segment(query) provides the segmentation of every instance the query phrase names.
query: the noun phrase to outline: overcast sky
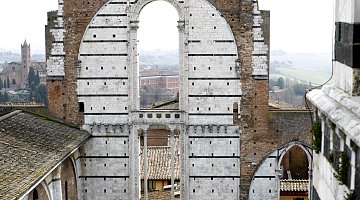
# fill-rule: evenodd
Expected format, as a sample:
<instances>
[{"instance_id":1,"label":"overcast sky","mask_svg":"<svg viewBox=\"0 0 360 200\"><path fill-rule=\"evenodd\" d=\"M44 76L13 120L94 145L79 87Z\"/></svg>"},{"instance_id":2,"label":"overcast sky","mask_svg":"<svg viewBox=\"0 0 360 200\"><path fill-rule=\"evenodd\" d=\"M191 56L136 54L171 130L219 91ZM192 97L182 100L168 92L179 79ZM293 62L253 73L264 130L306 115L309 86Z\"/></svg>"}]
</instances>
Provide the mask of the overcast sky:
<instances>
[{"instance_id":1,"label":"overcast sky","mask_svg":"<svg viewBox=\"0 0 360 200\"><path fill-rule=\"evenodd\" d=\"M326 53L331 52L332 45L333 15L333 0L259 0L260 9L271 10L271 50L282 50L293 53L297 52ZM44 35L44 27L47 21L46 12L57 9L57 0L14 0L8 1L0 0L0 49L10 50L16 52L20 52L20 44L26 39L31 45L33 53L43 53L45 48ZM169 4L160 5L153 2L145 7L140 16L141 26L146 32L142 33L142 29L139 30L139 40L147 44L142 44L141 48L145 50L156 49L173 49L177 48L178 43L176 27L177 13ZM171 32L164 32L156 38L151 34L149 29L157 27L174 27L166 29ZM158 14L165 16L165 21L163 21L164 17L158 18ZM151 22L161 22L159 26ZM174 37L167 40L169 35L176 36ZM166 25L166 21L170 22L170 25ZM146 38L150 38L148 43ZM146 26L150 27L148 30Z\"/></svg>"}]
</instances>

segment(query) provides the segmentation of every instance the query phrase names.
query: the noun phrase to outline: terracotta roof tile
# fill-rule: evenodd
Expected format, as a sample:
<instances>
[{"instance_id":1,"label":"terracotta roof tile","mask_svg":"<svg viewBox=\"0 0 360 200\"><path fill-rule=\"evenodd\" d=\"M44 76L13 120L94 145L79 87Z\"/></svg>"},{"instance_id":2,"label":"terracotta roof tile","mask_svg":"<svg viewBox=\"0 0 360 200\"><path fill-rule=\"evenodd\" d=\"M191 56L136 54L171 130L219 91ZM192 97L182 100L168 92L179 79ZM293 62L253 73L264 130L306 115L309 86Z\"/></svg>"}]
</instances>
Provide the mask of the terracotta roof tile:
<instances>
[{"instance_id":1,"label":"terracotta roof tile","mask_svg":"<svg viewBox=\"0 0 360 200\"><path fill-rule=\"evenodd\" d=\"M148 149L148 179L151 180L170 180L171 178L171 150L170 146L149 146ZM175 179L180 179L179 164L180 166L179 159L179 141L177 138L175 141L175 175ZM143 179L144 173L144 159L143 148L141 148L141 157L140 161L141 169L141 179Z\"/></svg>"},{"instance_id":2,"label":"terracotta roof tile","mask_svg":"<svg viewBox=\"0 0 360 200\"><path fill-rule=\"evenodd\" d=\"M308 191L309 184L308 180L304 180L292 179L293 180L287 179L282 179L284 180L280 180L280 190L283 191Z\"/></svg>"}]
</instances>

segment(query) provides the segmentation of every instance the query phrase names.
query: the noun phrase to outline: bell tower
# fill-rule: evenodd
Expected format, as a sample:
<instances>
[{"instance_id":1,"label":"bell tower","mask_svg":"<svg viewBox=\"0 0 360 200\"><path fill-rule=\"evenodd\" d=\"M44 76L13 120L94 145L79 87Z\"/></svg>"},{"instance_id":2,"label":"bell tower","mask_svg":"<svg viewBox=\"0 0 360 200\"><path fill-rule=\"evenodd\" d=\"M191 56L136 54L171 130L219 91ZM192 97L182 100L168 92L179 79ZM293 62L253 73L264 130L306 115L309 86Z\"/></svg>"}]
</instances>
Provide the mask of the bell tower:
<instances>
[{"instance_id":1,"label":"bell tower","mask_svg":"<svg viewBox=\"0 0 360 200\"><path fill-rule=\"evenodd\" d=\"M30 44L27 44L26 39L23 44L21 46L21 84L21 88L26 88L26 87L28 83L28 79L29 69L31 65L31 59Z\"/></svg>"}]
</instances>

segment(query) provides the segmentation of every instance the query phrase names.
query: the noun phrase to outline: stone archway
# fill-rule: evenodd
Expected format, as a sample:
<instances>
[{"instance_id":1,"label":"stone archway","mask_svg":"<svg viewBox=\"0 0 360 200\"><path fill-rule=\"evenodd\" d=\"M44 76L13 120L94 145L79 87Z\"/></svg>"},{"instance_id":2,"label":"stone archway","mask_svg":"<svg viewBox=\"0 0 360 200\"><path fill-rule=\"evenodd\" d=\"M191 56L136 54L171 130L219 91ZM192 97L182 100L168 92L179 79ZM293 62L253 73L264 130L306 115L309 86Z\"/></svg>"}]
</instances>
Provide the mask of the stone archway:
<instances>
[{"instance_id":1,"label":"stone archway","mask_svg":"<svg viewBox=\"0 0 360 200\"><path fill-rule=\"evenodd\" d=\"M45 186L47 185L42 182L36 186L28 195L28 200L50 200L50 197L45 187L47 187Z\"/></svg>"},{"instance_id":2,"label":"stone archway","mask_svg":"<svg viewBox=\"0 0 360 200\"><path fill-rule=\"evenodd\" d=\"M295 147L301 149L306 156L307 161L308 183L309 187L310 187L312 179L312 149L307 144L300 142L292 142L281 146L275 150L271 152L268 156L265 156L261 163L254 163L248 168L255 168L255 172L250 186L249 195L249 200L266 199L280 199L280 179L282 175L281 167L281 163L285 156L291 149ZM312 195L308 192L308 199ZM311 188L307 188L309 192Z\"/></svg>"},{"instance_id":3,"label":"stone archway","mask_svg":"<svg viewBox=\"0 0 360 200\"><path fill-rule=\"evenodd\" d=\"M68 200L76 200L77 198L77 186L75 170L72 160L69 158L68 158L62 163L61 168L61 177L60 175L61 181L61 187L62 195L63 199Z\"/></svg>"}]
</instances>

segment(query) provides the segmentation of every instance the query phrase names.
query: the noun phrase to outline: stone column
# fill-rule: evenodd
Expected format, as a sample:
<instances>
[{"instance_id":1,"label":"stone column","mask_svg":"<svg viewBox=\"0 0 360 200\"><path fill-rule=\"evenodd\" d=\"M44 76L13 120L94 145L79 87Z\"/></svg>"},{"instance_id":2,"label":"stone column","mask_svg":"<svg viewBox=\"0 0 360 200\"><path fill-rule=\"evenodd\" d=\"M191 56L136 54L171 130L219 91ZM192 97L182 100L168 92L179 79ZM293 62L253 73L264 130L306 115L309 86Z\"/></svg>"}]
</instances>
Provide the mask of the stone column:
<instances>
[{"instance_id":1,"label":"stone column","mask_svg":"<svg viewBox=\"0 0 360 200\"><path fill-rule=\"evenodd\" d=\"M188 53L187 46L185 46L185 43L187 39L185 33L185 22L183 21L178 21L178 25L179 39L179 81L180 85L179 92L179 110L187 110L188 104L187 105L188 81L188 71L186 67L187 66L187 62L185 59L185 55Z\"/></svg>"},{"instance_id":2,"label":"stone column","mask_svg":"<svg viewBox=\"0 0 360 200\"><path fill-rule=\"evenodd\" d=\"M61 179L61 165L59 165L52 173L52 179L48 186L48 187L50 191L50 195L52 200L62 200L62 196Z\"/></svg>"},{"instance_id":3,"label":"stone column","mask_svg":"<svg viewBox=\"0 0 360 200\"><path fill-rule=\"evenodd\" d=\"M143 155L144 161L144 190L145 200L148 200L148 156L147 139L147 130L143 130L143 139L144 145L143 149L144 157Z\"/></svg>"},{"instance_id":4,"label":"stone column","mask_svg":"<svg viewBox=\"0 0 360 200\"><path fill-rule=\"evenodd\" d=\"M174 175L175 171L175 147L174 134L175 130L171 130L170 139L171 158L171 200L174 200L174 187L175 173Z\"/></svg>"},{"instance_id":5,"label":"stone column","mask_svg":"<svg viewBox=\"0 0 360 200\"><path fill-rule=\"evenodd\" d=\"M140 165L140 158L139 160L140 152L140 147L138 130L138 126L132 124L131 128L129 140L129 156L130 162L129 160L130 166L129 173L130 179L129 184L130 194L130 198L128 199L135 200L136 200L140 198L140 186L139 188L140 180L140 175L139 177L140 171L139 167Z\"/></svg>"},{"instance_id":6,"label":"stone column","mask_svg":"<svg viewBox=\"0 0 360 200\"><path fill-rule=\"evenodd\" d=\"M138 61L137 40L137 31L139 27L138 26L139 21L130 21L130 27L128 39L129 42L128 47L128 51L129 55L128 60L128 73L130 89L129 92L129 102L131 102L129 109L131 111L137 110L140 108L139 105L138 90L139 86L138 75Z\"/></svg>"}]
</instances>

